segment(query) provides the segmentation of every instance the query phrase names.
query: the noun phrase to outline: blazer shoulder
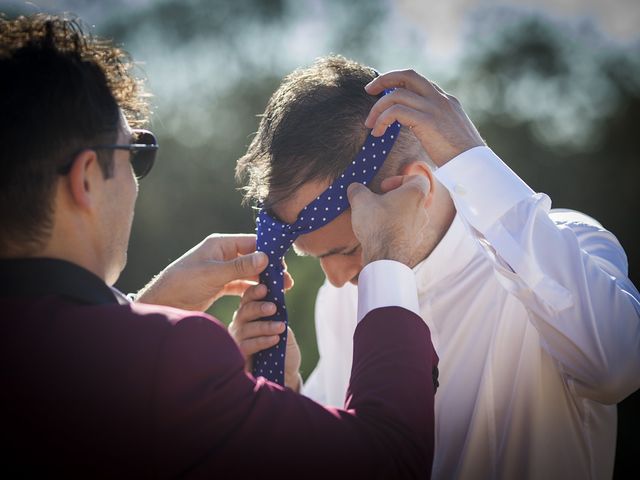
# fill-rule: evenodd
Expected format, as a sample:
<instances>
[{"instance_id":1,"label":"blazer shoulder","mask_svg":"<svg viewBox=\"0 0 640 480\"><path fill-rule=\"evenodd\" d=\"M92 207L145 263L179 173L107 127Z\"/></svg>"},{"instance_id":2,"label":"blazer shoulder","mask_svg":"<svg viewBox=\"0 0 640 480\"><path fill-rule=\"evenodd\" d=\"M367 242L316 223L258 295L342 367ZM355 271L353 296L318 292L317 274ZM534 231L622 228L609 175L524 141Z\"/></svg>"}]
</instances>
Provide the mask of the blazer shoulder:
<instances>
[{"instance_id":1,"label":"blazer shoulder","mask_svg":"<svg viewBox=\"0 0 640 480\"><path fill-rule=\"evenodd\" d=\"M183 310L171 307L132 302L125 306L125 313L133 317L144 318L155 317L163 319L169 326L175 326L180 322L187 319L196 319L213 327L225 329L221 322L212 316L206 313Z\"/></svg>"},{"instance_id":2,"label":"blazer shoulder","mask_svg":"<svg viewBox=\"0 0 640 480\"><path fill-rule=\"evenodd\" d=\"M213 317L205 313L182 310L170 307L138 303L134 303L124 305L102 305L92 309L92 317L114 331L126 332L126 336L132 341L140 341L154 343L153 338L161 345L176 338L188 338L193 344L200 344L202 340L198 337L215 338L215 343L229 344L235 345L223 324ZM76 315L83 316L83 311L81 307Z\"/></svg>"},{"instance_id":3,"label":"blazer shoulder","mask_svg":"<svg viewBox=\"0 0 640 480\"><path fill-rule=\"evenodd\" d=\"M230 361L235 366L245 364L240 351L224 325L214 317L205 313L189 311L169 307L137 303L133 303L126 307L129 315L138 321L160 321L164 327L161 350L164 354L174 359L178 358L182 361L186 360L186 356L194 356L198 351L202 354L196 363L205 358L212 362L225 364Z\"/></svg>"}]
</instances>

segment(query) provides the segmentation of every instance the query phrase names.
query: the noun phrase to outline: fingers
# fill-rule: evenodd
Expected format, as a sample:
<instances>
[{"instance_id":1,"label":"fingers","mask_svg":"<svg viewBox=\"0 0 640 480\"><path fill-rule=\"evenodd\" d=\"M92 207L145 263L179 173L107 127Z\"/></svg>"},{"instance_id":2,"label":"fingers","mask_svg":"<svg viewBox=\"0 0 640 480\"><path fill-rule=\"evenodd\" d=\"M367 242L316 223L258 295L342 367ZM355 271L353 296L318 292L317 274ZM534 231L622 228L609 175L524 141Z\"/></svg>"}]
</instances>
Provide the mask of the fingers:
<instances>
[{"instance_id":1,"label":"fingers","mask_svg":"<svg viewBox=\"0 0 640 480\"><path fill-rule=\"evenodd\" d=\"M388 126L397 121L403 125L412 129L419 126L425 127L437 117L439 108L443 107L449 97L440 87L412 70L405 70L386 73L375 79L364 88L369 94L377 94L388 88L396 88L396 90L384 96L376 102L365 122L366 127L372 128L372 135L379 136L383 134Z\"/></svg>"},{"instance_id":2,"label":"fingers","mask_svg":"<svg viewBox=\"0 0 640 480\"><path fill-rule=\"evenodd\" d=\"M219 250L225 253L224 259L231 259L239 254L242 255L251 253L256 250L256 234L213 234L208 236L205 241L211 250Z\"/></svg>"},{"instance_id":3,"label":"fingers","mask_svg":"<svg viewBox=\"0 0 640 480\"><path fill-rule=\"evenodd\" d=\"M296 337L293 331L290 327L287 327L288 334L287 339L287 353L290 349L297 348L297 342Z\"/></svg>"},{"instance_id":4,"label":"fingers","mask_svg":"<svg viewBox=\"0 0 640 480\"><path fill-rule=\"evenodd\" d=\"M284 270L284 290L287 291L294 287L294 280L293 278L288 271L288 267L284 258L282 259L282 263Z\"/></svg>"},{"instance_id":5,"label":"fingers","mask_svg":"<svg viewBox=\"0 0 640 480\"><path fill-rule=\"evenodd\" d=\"M381 93L386 89L397 88L402 88L407 89L421 96L427 96L435 92L435 88L431 82L413 70L402 70L392 71L379 76L365 86L365 90L372 95L377 95Z\"/></svg>"},{"instance_id":6,"label":"fingers","mask_svg":"<svg viewBox=\"0 0 640 480\"><path fill-rule=\"evenodd\" d=\"M394 196L413 197L418 197L422 198L428 196L430 185L426 177L419 175L407 175L401 177L402 183L390 194Z\"/></svg>"},{"instance_id":7,"label":"fingers","mask_svg":"<svg viewBox=\"0 0 640 480\"><path fill-rule=\"evenodd\" d=\"M251 254L244 255L225 261L213 261L208 263L209 273L213 282L218 285L226 285L230 282L242 279L255 279L259 273L263 271L268 262L268 258L266 254L262 252L255 252Z\"/></svg>"},{"instance_id":8,"label":"fingers","mask_svg":"<svg viewBox=\"0 0 640 480\"><path fill-rule=\"evenodd\" d=\"M401 186L405 177L401 175L398 175L389 177L383 179L380 185L380 190L384 193L394 190Z\"/></svg>"},{"instance_id":9,"label":"fingers","mask_svg":"<svg viewBox=\"0 0 640 480\"><path fill-rule=\"evenodd\" d=\"M267 289L266 285L262 284L258 284L250 287L245 291L241 299L240 304L243 305L247 303L259 300L265 297L267 293Z\"/></svg>"},{"instance_id":10,"label":"fingers","mask_svg":"<svg viewBox=\"0 0 640 480\"><path fill-rule=\"evenodd\" d=\"M278 344L280 334L285 331L285 322L263 321L259 319L275 314L276 306L270 302L258 301L266 295L266 285L255 285L248 288L242 298L240 307L234 315L233 320L229 326L229 331L238 344L243 354L248 357L260 351Z\"/></svg>"},{"instance_id":11,"label":"fingers","mask_svg":"<svg viewBox=\"0 0 640 480\"><path fill-rule=\"evenodd\" d=\"M268 256L262 252L256 252L246 255L242 255L228 262L233 266L233 269L238 278L244 278L256 276L265 269L268 263Z\"/></svg>"},{"instance_id":12,"label":"fingers","mask_svg":"<svg viewBox=\"0 0 640 480\"><path fill-rule=\"evenodd\" d=\"M371 128L372 136L381 136L392 123L397 122L411 130L429 156L437 166L442 166L465 150L486 144L456 98L448 94L434 83L411 70L389 72L375 79L366 86L365 90L371 94L378 94L385 89L395 88L395 90L380 98L373 107L366 120L366 127Z\"/></svg>"},{"instance_id":13,"label":"fingers","mask_svg":"<svg viewBox=\"0 0 640 480\"><path fill-rule=\"evenodd\" d=\"M402 104L395 104L377 115L375 122L371 121L372 125L371 134L376 137L383 135L389 125L396 121L402 125L411 129L420 126L426 126L431 124L433 117L432 112L433 106L425 106L425 110L417 110Z\"/></svg>"},{"instance_id":14,"label":"fingers","mask_svg":"<svg viewBox=\"0 0 640 480\"><path fill-rule=\"evenodd\" d=\"M430 183L428 179L421 175L407 175L401 176L397 176L389 177L382 181L381 186L382 193L387 193L392 192L390 195L394 197L391 201L409 205L410 203L425 204L430 193Z\"/></svg>"},{"instance_id":15,"label":"fingers","mask_svg":"<svg viewBox=\"0 0 640 480\"><path fill-rule=\"evenodd\" d=\"M418 182L416 186L420 191L430 192L430 184L429 179L422 175L396 175L383 179L380 185L382 193L386 193L397 189L406 183L410 181L414 182ZM421 177L421 179L413 180L414 177Z\"/></svg>"},{"instance_id":16,"label":"fingers","mask_svg":"<svg viewBox=\"0 0 640 480\"><path fill-rule=\"evenodd\" d=\"M256 285L256 281L240 280L236 280L227 283L223 288L222 295L242 296L248 288Z\"/></svg>"},{"instance_id":17,"label":"fingers","mask_svg":"<svg viewBox=\"0 0 640 480\"><path fill-rule=\"evenodd\" d=\"M224 295L243 296L248 288L256 286L259 281L259 275L255 274L244 279L231 281L225 284L221 294ZM289 272L285 270L284 273L284 286L285 292L293 288L295 283L293 278Z\"/></svg>"},{"instance_id":18,"label":"fingers","mask_svg":"<svg viewBox=\"0 0 640 480\"><path fill-rule=\"evenodd\" d=\"M398 89L384 96L377 101L372 108L365 122L365 126L368 128L372 128L375 124L377 119L381 113L396 104L404 105L415 110L419 110L424 111L429 109L429 104L424 97L417 94L409 90L403 89Z\"/></svg>"},{"instance_id":19,"label":"fingers","mask_svg":"<svg viewBox=\"0 0 640 480\"><path fill-rule=\"evenodd\" d=\"M269 336L263 336L252 338L247 339L242 341L238 343L239 348L245 357L248 357L255 354L260 351L265 350L274 346L278 343L280 339L279 335L273 335ZM264 323L276 323L274 322L261 322Z\"/></svg>"},{"instance_id":20,"label":"fingers","mask_svg":"<svg viewBox=\"0 0 640 480\"><path fill-rule=\"evenodd\" d=\"M284 271L284 290L287 291L291 289L294 285L294 280L293 278L288 271Z\"/></svg>"},{"instance_id":21,"label":"fingers","mask_svg":"<svg viewBox=\"0 0 640 480\"><path fill-rule=\"evenodd\" d=\"M353 183L349 185L347 190L347 194L349 202L352 207L356 207L366 201L372 195L374 195L367 187L362 184L358 183Z\"/></svg>"},{"instance_id":22,"label":"fingers","mask_svg":"<svg viewBox=\"0 0 640 480\"><path fill-rule=\"evenodd\" d=\"M428 179L421 175L412 175L404 177L402 185L395 192L406 192L406 196L414 196L421 204L427 197L430 190L430 185Z\"/></svg>"}]
</instances>

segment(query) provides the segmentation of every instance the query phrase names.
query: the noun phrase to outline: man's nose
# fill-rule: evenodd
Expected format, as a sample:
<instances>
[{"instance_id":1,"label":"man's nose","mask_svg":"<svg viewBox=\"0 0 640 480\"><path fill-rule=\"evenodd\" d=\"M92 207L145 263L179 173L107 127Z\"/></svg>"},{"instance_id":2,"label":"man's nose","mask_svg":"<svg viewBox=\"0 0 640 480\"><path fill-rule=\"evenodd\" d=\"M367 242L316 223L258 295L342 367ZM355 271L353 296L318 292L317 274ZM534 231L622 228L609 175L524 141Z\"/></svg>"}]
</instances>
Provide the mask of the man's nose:
<instances>
[{"instance_id":1,"label":"man's nose","mask_svg":"<svg viewBox=\"0 0 640 480\"><path fill-rule=\"evenodd\" d=\"M337 288L341 287L347 282L358 275L362 267L360 256L353 256L351 257L336 255L331 256L320 259L321 267L330 283Z\"/></svg>"}]
</instances>

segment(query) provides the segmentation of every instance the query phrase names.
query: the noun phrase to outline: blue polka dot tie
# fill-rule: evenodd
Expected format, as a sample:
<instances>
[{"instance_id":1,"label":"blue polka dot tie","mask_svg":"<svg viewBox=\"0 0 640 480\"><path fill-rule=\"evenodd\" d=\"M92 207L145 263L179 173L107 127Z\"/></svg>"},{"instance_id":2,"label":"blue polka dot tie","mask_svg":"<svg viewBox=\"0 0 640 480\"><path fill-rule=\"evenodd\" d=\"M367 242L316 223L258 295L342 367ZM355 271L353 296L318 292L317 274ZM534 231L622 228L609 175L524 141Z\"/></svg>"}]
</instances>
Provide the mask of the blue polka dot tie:
<instances>
[{"instance_id":1,"label":"blue polka dot tie","mask_svg":"<svg viewBox=\"0 0 640 480\"><path fill-rule=\"evenodd\" d=\"M356 182L368 185L381 167L392 147L399 133L401 126L395 121L380 138L369 134L364 144L356 157L340 176L319 196L302 210L293 224L286 224L273 217L265 209L261 209L256 220L257 228L257 249L266 253L269 259L268 267L260 274L260 282L266 285L268 290L265 301L273 302L277 308L276 314L263 320L288 322L284 294L284 274L283 259L286 253L297 237L313 231L329 223L349 208L346 191L350 184ZM253 357L253 376L262 376L272 381L284 386L285 359L287 338L286 328L277 345L257 353Z\"/></svg>"}]
</instances>

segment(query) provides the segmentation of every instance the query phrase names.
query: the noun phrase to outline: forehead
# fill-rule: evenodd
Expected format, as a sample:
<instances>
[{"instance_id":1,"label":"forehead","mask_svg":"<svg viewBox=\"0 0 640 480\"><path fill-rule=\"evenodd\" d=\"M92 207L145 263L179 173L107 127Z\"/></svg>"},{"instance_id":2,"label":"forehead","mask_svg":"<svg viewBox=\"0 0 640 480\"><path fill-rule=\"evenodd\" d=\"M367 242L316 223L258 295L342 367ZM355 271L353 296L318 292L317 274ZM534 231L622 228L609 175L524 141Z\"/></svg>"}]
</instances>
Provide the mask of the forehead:
<instances>
[{"instance_id":1,"label":"forehead","mask_svg":"<svg viewBox=\"0 0 640 480\"><path fill-rule=\"evenodd\" d=\"M291 195L285 199L275 204L272 209L279 219L287 223L294 223L299 215L300 211L328 188L331 182L327 181L312 181L304 184Z\"/></svg>"},{"instance_id":2,"label":"forehead","mask_svg":"<svg viewBox=\"0 0 640 480\"><path fill-rule=\"evenodd\" d=\"M323 256L331 253L349 249L353 247L357 244L357 239L352 229L350 211L348 210L326 225L310 233L300 236L294 243L295 250L300 253L317 257Z\"/></svg>"},{"instance_id":3,"label":"forehead","mask_svg":"<svg viewBox=\"0 0 640 480\"><path fill-rule=\"evenodd\" d=\"M350 210L347 210L331 222L315 231L298 237L294 244L295 248L301 253L318 256L330 251L348 247L356 241L351 226ZM273 206L272 210L280 219L287 223L294 223L301 210L327 189L331 182L327 181L312 181L303 185L291 196Z\"/></svg>"}]
</instances>

